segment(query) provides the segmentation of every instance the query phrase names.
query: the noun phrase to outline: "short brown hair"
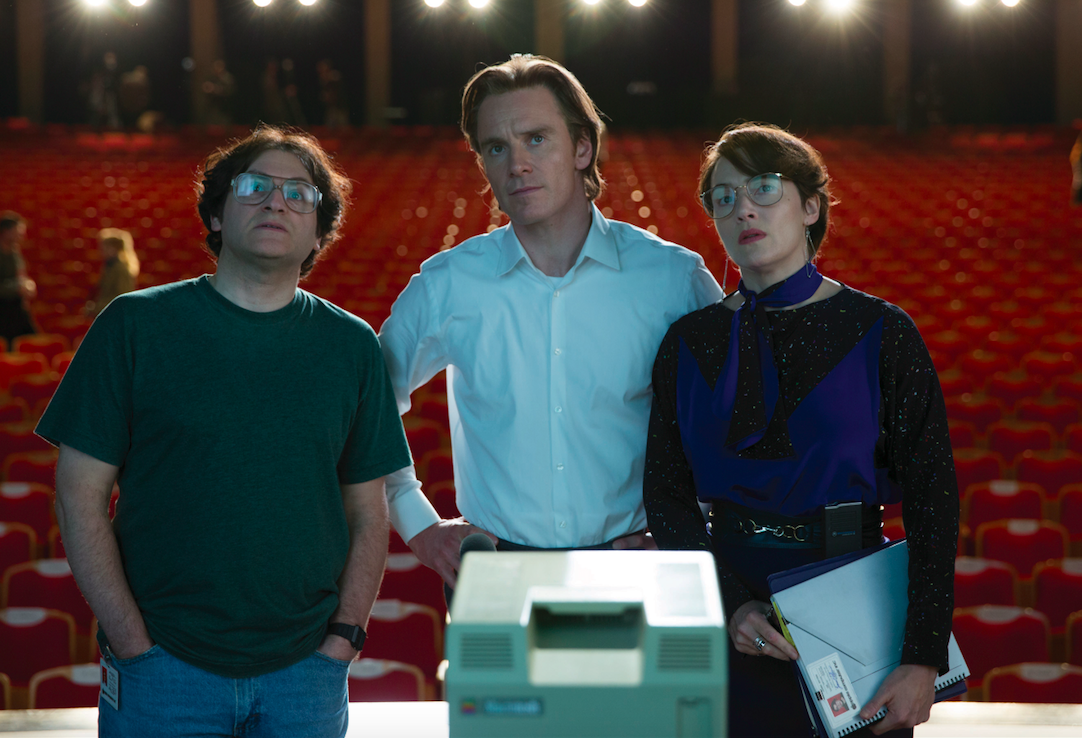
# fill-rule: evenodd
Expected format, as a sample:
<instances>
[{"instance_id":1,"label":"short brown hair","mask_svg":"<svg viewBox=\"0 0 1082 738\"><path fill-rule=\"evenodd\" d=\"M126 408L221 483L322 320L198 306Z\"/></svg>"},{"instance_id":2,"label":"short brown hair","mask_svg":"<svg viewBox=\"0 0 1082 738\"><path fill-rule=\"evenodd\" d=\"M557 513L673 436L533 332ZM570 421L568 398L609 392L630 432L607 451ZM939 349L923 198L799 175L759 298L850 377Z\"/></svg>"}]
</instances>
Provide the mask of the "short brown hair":
<instances>
[{"instance_id":1,"label":"short brown hair","mask_svg":"<svg viewBox=\"0 0 1082 738\"><path fill-rule=\"evenodd\" d=\"M598 165L602 127L601 113L576 77L560 64L544 56L525 54L514 54L508 61L480 70L468 81L463 94L460 127L472 150L480 157L481 153L477 136L478 114L481 105L487 97L535 87L543 87L552 93L560 108L573 141L588 140L592 148L591 162L582 173L586 196L592 201L602 193L604 184Z\"/></svg>"},{"instance_id":2,"label":"short brown hair","mask_svg":"<svg viewBox=\"0 0 1082 738\"><path fill-rule=\"evenodd\" d=\"M809 227L812 245L809 258L814 259L825 239L829 223L829 207L836 202L829 191L830 178L821 154L804 140L774 125L761 123L739 123L726 128L717 142L707 146L700 173L699 192L705 192L711 185L715 168L721 158L727 159L737 169L750 176L771 172L780 174L794 182L800 192L802 205L814 196L819 202L819 219Z\"/></svg>"},{"instance_id":3,"label":"short brown hair","mask_svg":"<svg viewBox=\"0 0 1082 738\"><path fill-rule=\"evenodd\" d=\"M234 177L247 170L251 163L266 151L277 150L293 154L302 162L323 196L317 209L317 233L320 239L319 248L313 250L301 265L301 277L307 276L328 247L338 239L347 207L352 184L342 171L338 169L316 139L308 133L286 126L261 124L245 138L217 150L208 156L201 169L201 178L196 182L197 210L207 230L206 247L215 259L221 254L222 234L211 229L211 218L221 220L226 199L229 195Z\"/></svg>"}]
</instances>

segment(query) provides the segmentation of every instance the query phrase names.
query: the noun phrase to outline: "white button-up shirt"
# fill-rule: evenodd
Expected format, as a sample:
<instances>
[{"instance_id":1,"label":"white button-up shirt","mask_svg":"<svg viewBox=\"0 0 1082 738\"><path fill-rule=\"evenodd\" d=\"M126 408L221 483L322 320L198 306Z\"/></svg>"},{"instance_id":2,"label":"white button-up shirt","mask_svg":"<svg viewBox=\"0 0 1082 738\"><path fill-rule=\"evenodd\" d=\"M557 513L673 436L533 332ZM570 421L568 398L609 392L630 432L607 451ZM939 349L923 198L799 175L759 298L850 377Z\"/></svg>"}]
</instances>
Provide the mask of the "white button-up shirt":
<instances>
[{"instance_id":1,"label":"white button-up shirt","mask_svg":"<svg viewBox=\"0 0 1082 738\"><path fill-rule=\"evenodd\" d=\"M723 293L699 255L631 225L605 219L595 206L590 231L574 267L562 278L549 277L535 267L509 225L427 259L396 301L379 335L401 413L410 409L410 394L446 367L457 507L468 521L507 541L546 548L595 545L646 528L642 487L648 421L651 407L651 373L657 350L669 324L687 313L720 300ZM387 477L391 522L406 541L439 519L410 468Z\"/></svg>"}]
</instances>

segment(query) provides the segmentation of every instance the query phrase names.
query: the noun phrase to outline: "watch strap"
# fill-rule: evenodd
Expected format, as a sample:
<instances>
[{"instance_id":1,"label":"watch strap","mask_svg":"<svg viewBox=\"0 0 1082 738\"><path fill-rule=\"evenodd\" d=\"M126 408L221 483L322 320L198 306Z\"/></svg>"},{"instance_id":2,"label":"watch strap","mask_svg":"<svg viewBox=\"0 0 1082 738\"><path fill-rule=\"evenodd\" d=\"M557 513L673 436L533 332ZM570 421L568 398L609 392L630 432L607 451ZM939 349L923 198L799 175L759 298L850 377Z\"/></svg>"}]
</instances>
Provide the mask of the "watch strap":
<instances>
[{"instance_id":1,"label":"watch strap","mask_svg":"<svg viewBox=\"0 0 1082 738\"><path fill-rule=\"evenodd\" d=\"M336 635L344 638L349 641L352 647L359 652L362 650L367 636L365 631L358 625L332 622L328 624L327 629L328 634Z\"/></svg>"}]
</instances>

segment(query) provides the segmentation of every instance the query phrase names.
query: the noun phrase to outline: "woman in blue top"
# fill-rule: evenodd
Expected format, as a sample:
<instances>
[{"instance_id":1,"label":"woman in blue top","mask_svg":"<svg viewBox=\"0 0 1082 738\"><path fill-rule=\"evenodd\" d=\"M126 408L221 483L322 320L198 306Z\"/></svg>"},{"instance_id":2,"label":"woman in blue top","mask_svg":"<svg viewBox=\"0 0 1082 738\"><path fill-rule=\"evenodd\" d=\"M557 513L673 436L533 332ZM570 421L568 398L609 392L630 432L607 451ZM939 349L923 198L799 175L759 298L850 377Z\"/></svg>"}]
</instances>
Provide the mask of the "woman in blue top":
<instances>
[{"instance_id":1,"label":"woman in blue top","mask_svg":"<svg viewBox=\"0 0 1082 738\"><path fill-rule=\"evenodd\" d=\"M902 661L860 715L869 717L885 704L888 716L864 730L874 734L911 735L911 727L928 719L937 671L945 671L953 601L953 565L958 529L958 495L942 393L930 357L912 320L900 308L821 276L813 263L828 230L831 201L828 173L819 153L803 140L771 125L743 124L729 128L707 151L701 174L702 201L730 258L741 270L740 288L714 305L687 315L671 327L659 351L653 374L654 399L647 449L644 494L650 528L661 548L713 550L717 563L730 636L730 736L811 735L810 722L790 663L798 654L771 623L767 575L827 557L824 527L827 506L855 501L862 515L852 538L857 548L881 543L882 505L901 501L910 550L909 604ZM698 502L711 505L709 527Z\"/></svg>"}]
</instances>

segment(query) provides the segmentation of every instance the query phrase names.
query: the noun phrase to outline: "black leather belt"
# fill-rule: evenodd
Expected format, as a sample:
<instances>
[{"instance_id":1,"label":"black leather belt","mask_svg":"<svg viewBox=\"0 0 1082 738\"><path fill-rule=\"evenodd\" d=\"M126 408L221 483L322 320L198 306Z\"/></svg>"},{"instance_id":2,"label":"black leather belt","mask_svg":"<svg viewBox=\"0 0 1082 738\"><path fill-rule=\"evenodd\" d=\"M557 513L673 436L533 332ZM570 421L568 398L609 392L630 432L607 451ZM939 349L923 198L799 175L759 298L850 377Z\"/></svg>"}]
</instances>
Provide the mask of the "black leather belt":
<instances>
[{"instance_id":1,"label":"black leather belt","mask_svg":"<svg viewBox=\"0 0 1082 738\"><path fill-rule=\"evenodd\" d=\"M714 503L711 509L712 534L731 544L770 548L818 549L824 548L825 530L823 515L800 517L783 516L771 512L752 509L732 503ZM882 509L880 505L863 506L862 523L862 547L877 545L881 539L882 521Z\"/></svg>"}]
</instances>

